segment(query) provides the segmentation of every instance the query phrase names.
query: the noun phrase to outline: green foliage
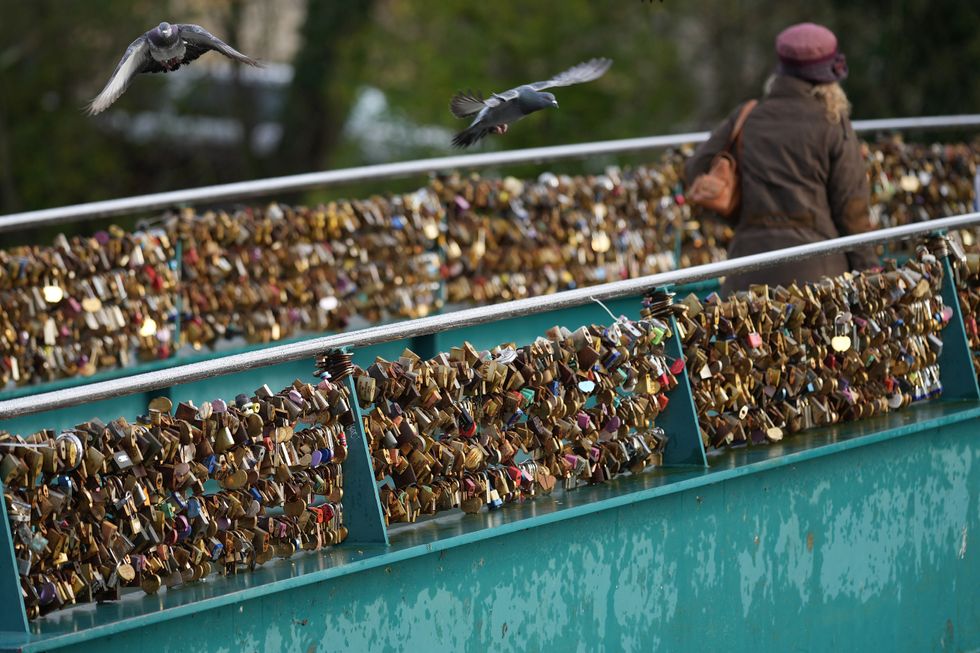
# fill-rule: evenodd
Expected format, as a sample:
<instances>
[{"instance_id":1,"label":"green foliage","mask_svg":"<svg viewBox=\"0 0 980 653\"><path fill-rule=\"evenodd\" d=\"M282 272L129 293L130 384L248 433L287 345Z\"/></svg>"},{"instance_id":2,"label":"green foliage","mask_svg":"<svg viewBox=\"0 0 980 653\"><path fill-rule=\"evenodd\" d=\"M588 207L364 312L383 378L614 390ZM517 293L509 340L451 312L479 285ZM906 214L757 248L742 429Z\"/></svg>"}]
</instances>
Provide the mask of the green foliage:
<instances>
[{"instance_id":1,"label":"green foliage","mask_svg":"<svg viewBox=\"0 0 980 653\"><path fill-rule=\"evenodd\" d=\"M126 163L114 148L104 146L102 132L80 111L85 101L98 91L96 80L110 72L129 41L120 42L112 33L138 33L146 20L142 11L151 3L122 1L91 3L78 0L25 2L16 0L0 0L0 129L5 136L0 144L6 150L0 161L10 163L0 171L0 177L9 182L1 186L0 206L5 211L90 199L95 184L101 186L100 192L112 194L123 189Z\"/></svg>"},{"instance_id":2,"label":"green foliage","mask_svg":"<svg viewBox=\"0 0 980 653\"><path fill-rule=\"evenodd\" d=\"M605 77L591 84L558 90L560 110L542 112L515 126L496 146L512 148L663 132L682 120L696 101L684 79L675 43L663 37L669 27L664 10L644 3L538 0L532 3L447 0L436 5L425 0L382 2L363 41L371 45L361 67L352 71L351 81L377 86L387 94L390 103L412 121L459 130L467 125L449 114L448 101L456 91L470 89L486 94L548 77L572 65L597 56L609 56L616 62Z\"/></svg>"},{"instance_id":3,"label":"green foliage","mask_svg":"<svg viewBox=\"0 0 980 653\"><path fill-rule=\"evenodd\" d=\"M282 99L285 136L278 152L259 161L246 148L186 148L170 142L135 143L106 128L106 118L85 117L80 108L99 90L131 39L160 20L187 21L194 17L171 14L195 3L142 0L0 0L0 213L291 172L364 164L364 152L341 132L359 90L370 85L385 93L391 112L408 123L459 130L467 124L448 113L448 100L458 90L472 89L485 94L549 76L585 59L606 55L616 61L607 75L594 83L557 90L561 109L543 111L516 124L507 135L488 138L478 149L506 149L677 132L709 127L745 98L758 95L774 64L773 39L781 28L804 19L825 22L838 33L852 73L846 85L857 118L969 112L980 106L980 87L972 81L980 60L980 4L955 0L824 0L813 2L774 0L717 0L646 2L638 0L342 0L308 0L292 86ZM195 113L236 117L249 128L257 118L248 95L239 87L225 98L202 87L195 92ZM142 76L120 101L120 109L133 114L159 100L163 76ZM225 20L210 26L234 43L236 22L250 0L225 0ZM398 156L427 156L448 153L446 148L419 147ZM384 184L331 191L343 195L394 188ZM591 169L610 161L593 161L583 165ZM508 172L533 174L538 167Z\"/></svg>"},{"instance_id":4,"label":"green foliage","mask_svg":"<svg viewBox=\"0 0 980 653\"><path fill-rule=\"evenodd\" d=\"M294 75L283 118L284 134L279 153L279 163L282 172L304 172L323 166L325 157L336 148L339 134L351 103L355 87L344 74L345 62L358 51L362 28L371 15L374 0L360 0L350 3L340 3L327 0L311 0L308 4L307 17L301 31L302 46L293 63Z\"/></svg>"}]
</instances>

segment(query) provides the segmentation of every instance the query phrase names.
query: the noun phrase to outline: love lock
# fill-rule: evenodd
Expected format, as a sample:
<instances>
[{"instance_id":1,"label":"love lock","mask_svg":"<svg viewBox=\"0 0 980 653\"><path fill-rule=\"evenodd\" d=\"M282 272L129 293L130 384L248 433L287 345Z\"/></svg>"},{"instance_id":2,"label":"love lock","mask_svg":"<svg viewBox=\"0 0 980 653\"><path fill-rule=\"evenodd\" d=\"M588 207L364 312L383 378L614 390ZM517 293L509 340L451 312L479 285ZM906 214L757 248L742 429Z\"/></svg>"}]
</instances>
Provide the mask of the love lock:
<instances>
[{"instance_id":1,"label":"love lock","mask_svg":"<svg viewBox=\"0 0 980 653\"><path fill-rule=\"evenodd\" d=\"M834 327L834 335L831 340L831 345L834 350L838 352L843 352L850 349L852 342L848 332L851 325L851 314L847 312L843 313L839 313L835 318Z\"/></svg>"}]
</instances>

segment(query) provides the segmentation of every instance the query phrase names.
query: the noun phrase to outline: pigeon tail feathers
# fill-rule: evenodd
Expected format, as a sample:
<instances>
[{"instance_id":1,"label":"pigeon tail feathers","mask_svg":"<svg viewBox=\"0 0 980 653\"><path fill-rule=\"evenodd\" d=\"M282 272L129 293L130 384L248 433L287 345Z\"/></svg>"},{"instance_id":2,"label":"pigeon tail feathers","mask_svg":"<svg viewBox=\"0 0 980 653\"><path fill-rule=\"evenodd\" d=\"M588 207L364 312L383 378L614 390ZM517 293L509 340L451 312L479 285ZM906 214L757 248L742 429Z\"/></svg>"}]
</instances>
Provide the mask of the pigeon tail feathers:
<instances>
[{"instance_id":1,"label":"pigeon tail feathers","mask_svg":"<svg viewBox=\"0 0 980 653\"><path fill-rule=\"evenodd\" d=\"M450 109L453 115L458 118L463 118L471 116L478 113L486 107L485 101L480 93L475 93L471 91L464 92L458 92L451 100L450 105Z\"/></svg>"},{"instance_id":2,"label":"pigeon tail feathers","mask_svg":"<svg viewBox=\"0 0 980 653\"><path fill-rule=\"evenodd\" d=\"M493 129L480 125L474 125L456 134L452 142L453 146L460 149L468 147L478 142L490 133Z\"/></svg>"}]
</instances>

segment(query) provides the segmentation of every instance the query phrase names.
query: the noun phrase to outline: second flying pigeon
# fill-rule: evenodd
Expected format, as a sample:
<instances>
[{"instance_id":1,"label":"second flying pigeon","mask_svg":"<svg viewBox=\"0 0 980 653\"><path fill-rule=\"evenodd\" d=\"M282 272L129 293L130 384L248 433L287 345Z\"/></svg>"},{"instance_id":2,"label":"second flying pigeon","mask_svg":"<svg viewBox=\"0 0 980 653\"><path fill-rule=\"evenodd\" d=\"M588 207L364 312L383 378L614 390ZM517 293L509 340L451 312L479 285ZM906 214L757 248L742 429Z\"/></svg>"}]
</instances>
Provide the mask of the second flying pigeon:
<instances>
[{"instance_id":1,"label":"second flying pigeon","mask_svg":"<svg viewBox=\"0 0 980 653\"><path fill-rule=\"evenodd\" d=\"M174 71L183 65L188 64L210 50L216 51L230 58L252 66L261 66L258 62L225 43L200 26L191 24L172 24L163 22L139 37L129 46L103 90L88 106L88 114L93 115L102 112L121 96L137 74Z\"/></svg>"},{"instance_id":2,"label":"second flying pigeon","mask_svg":"<svg viewBox=\"0 0 980 653\"><path fill-rule=\"evenodd\" d=\"M450 110L458 119L476 115L470 126L456 135L453 140L453 145L462 148L474 144L490 133L503 133L508 125L533 112L550 107L559 107L554 94L542 91L549 88L567 86L594 80L602 76L612 64L612 59L597 58L579 64L547 80L519 86L501 93L495 93L486 99L471 93L459 93L450 101Z\"/></svg>"}]
</instances>

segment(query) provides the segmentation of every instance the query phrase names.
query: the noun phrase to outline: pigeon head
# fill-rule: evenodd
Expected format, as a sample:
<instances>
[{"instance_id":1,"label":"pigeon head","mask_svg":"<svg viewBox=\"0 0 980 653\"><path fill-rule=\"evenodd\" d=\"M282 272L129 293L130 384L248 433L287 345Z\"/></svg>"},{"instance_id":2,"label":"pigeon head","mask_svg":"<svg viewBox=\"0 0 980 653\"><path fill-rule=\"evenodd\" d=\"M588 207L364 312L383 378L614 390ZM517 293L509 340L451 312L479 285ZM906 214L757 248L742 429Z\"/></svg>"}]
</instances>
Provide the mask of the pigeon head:
<instances>
[{"instance_id":1,"label":"pigeon head","mask_svg":"<svg viewBox=\"0 0 980 653\"><path fill-rule=\"evenodd\" d=\"M535 91L532 89L520 89L517 100L522 110L527 113L551 107L557 108L558 104L556 98L552 93Z\"/></svg>"},{"instance_id":2,"label":"pigeon head","mask_svg":"<svg viewBox=\"0 0 980 653\"><path fill-rule=\"evenodd\" d=\"M159 25L148 32L147 37L151 44L158 48L168 48L174 46L179 39L178 30L172 25L166 22L161 22Z\"/></svg>"}]
</instances>

